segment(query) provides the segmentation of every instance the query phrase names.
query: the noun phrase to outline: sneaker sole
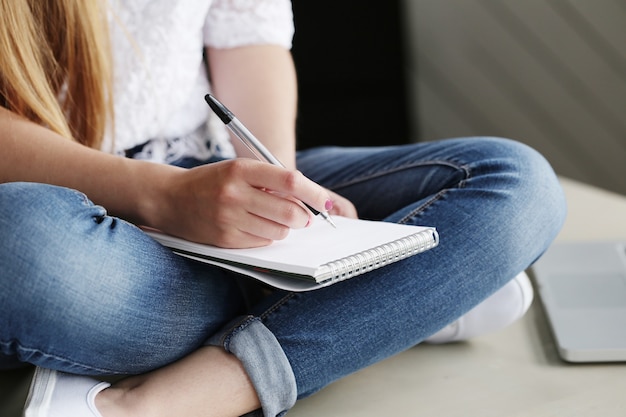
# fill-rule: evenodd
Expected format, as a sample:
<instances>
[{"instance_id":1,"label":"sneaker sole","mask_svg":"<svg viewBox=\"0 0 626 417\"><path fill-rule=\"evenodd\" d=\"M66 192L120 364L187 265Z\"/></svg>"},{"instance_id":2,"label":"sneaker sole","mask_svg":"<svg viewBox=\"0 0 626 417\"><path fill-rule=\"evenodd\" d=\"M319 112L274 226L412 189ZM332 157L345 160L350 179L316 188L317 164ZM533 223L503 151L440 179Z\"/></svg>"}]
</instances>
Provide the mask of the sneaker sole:
<instances>
[{"instance_id":1,"label":"sneaker sole","mask_svg":"<svg viewBox=\"0 0 626 417\"><path fill-rule=\"evenodd\" d=\"M23 417L45 417L49 409L56 382L56 371L37 367L33 376L24 408Z\"/></svg>"}]
</instances>

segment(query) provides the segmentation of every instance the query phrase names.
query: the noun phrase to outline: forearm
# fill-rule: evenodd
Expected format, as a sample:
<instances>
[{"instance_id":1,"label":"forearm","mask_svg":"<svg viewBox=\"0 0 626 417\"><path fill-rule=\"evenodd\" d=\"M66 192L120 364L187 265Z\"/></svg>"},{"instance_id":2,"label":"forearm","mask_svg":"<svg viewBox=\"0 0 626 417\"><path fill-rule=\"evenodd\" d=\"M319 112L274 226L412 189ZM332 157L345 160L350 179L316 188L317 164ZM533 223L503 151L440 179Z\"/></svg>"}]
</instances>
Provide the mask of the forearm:
<instances>
[{"instance_id":1,"label":"forearm","mask_svg":"<svg viewBox=\"0 0 626 417\"><path fill-rule=\"evenodd\" d=\"M297 91L295 70L290 52L280 46L261 45L227 49L208 48L209 69L214 94L254 133L283 164L289 168L295 168L295 126L297 102ZM245 154L245 150L237 140L232 140L239 154Z\"/></svg>"},{"instance_id":2,"label":"forearm","mask_svg":"<svg viewBox=\"0 0 626 417\"><path fill-rule=\"evenodd\" d=\"M64 186L83 192L94 202L105 207L110 214L140 225L149 226L186 239L227 247L249 247L266 245L277 239L283 239L290 229L305 227L312 219L312 214L301 205L300 200L321 211L330 201L329 193L297 172L261 162L247 159L237 159L186 169L114 156L80 145L0 108L0 182L28 181ZM276 193L263 192L263 188L273 189Z\"/></svg>"},{"instance_id":3,"label":"forearm","mask_svg":"<svg viewBox=\"0 0 626 417\"><path fill-rule=\"evenodd\" d=\"M157 189L163 182L158 180L175 168L122 158L91 149L61 137L51 131L19 117L0 107L0 145L2 149L0 165L0 182L24 181L45 183L73 188L84 193L93 201L104 206L112 214L140 224L152 224L156 194L163 191Z\"/></svg>"}]
</instances>

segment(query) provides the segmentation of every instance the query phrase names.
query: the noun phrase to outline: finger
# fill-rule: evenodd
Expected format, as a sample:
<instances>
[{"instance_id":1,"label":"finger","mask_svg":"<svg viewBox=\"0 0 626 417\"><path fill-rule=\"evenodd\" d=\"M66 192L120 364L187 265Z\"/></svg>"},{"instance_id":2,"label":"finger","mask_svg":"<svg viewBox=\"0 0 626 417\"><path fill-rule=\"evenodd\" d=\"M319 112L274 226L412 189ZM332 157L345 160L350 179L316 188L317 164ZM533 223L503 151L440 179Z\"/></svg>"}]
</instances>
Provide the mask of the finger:
<instances>
[{"instance_id":1,"label":"finger","mask_svg":"<svg viewBox=\"0 0 626 417\"><path fill-rule=\"evenodd\" d=\"M282 240L287 236L291 228L302 228L310 223L312 215L302 204L292 198L257 189L249 186L239 189L238 204L230 205L228 210L223 210L219 218L219 223L224 226L225 235L235 239L232 228L238 232L266 240ZM229 246L236 246L237 242L229 242ZM244 235L242 239L247 240Z\"/></svg>"},{"instance_id":2,"label":"finger","mask_svg":"<svg viewBox=\"0 0 626 417\"><path fill-rule=\"evenodd\" d=\"M292 197L284 194L273 191L254 190L257 191L251 196L254 198L250 201L251 213L280 224L295 229L302 228L308 226L313 220L313 215L311 211L305 207L303 203Z\"/></svg>"},{"instance_id":3,"label":"finger","mask_svg":"<svg viewBox=\"0 0 626 417\"><path fill-rule=\"evenodd\" d=\"M356 209L353 204L348 201L343 201L334 200L335 204L333 208L329 213L332 215L351 218L358 218L358 214Z\"/></svg>"},{"instance_id":4,"label":"finger","mask_svg":"<svg viewBox=\"0 0 626 417\"><path fill-rule=\"evenodd\" d=\"M247 233L248 232L239 231L237 234L233 235L231 239L227 239L221 240L213 244L219 247L231 249L241 249L259 247L267 246L271 244L275 240L271 239L262 238L253 234Z\"/></svg>"},{"instance_id":5,"label":"finger","mask_svg":"<svg viewBox=\"0 0 626 417\"><path fill-rule=\"evenodd\" d=\"M334 205L333 204L333 209L329 213L332 215L334 215L351 218L358 218L358 214L355 206L347 199L333 192L330 192L332 196Z\"/></svg>"},{"instance_id":6,"label":"finger","mask_svg":"<svg viewBox=\"0 0 626 417\"><path fill-rule=\"evenodd\" d=\"M244 236L244 239L252 241L267 241L271 242L285 239L288 235L291 229L290 227L284 225L254 214L250 214L243 218L238 228L240 233L248 236Z\"/></svg>"},{"instance_id":7,"label":"finger","mask_svg":"<svg viewBox=\"0 0 626 417\"><path fill-rule=\"evenodd\" d=\"M230 222L219 227L213 229L212 235L210 243L220 247L229 248L248 248L253 247L266 246L277 240L283 240L288 234L290 229L288 227L247 212L238 213L236 223Z\"/></svg>"},{"instance_id":8,"label":"finger","mask_svg":"<svg viewBox=\"0 0 626 417\"><path fill-rule=\"evenodd\" d=\"M288 170L284 168L266 164L261 164L248 171L249 176L247 179L250 184L259 188L264 187L278 193L289 195L319 211L326 211L332 203L331 197L327 190L304 176L302 173L296 170Z\"/></svg>"}]
</instances>

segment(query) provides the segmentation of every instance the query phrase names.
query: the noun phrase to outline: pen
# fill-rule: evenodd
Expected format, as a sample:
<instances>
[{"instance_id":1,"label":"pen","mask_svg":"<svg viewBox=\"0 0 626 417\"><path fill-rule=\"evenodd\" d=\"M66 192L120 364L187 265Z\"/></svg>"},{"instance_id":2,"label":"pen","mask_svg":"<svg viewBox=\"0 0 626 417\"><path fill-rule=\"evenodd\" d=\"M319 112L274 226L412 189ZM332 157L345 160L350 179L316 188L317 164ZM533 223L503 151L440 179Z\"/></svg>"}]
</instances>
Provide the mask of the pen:
<instances>
[{"instance_id":1,"label":"pen","mask_svg":"<svg viewBox=\"0 0 626 417\"><path fill-rule=\"evenodd\" d=\"M277 166L284 167L284 165L256 138L235 116L230 110L214 97L210 94L206 94L205 99L209 106L236 137L240 139L245 146L260 160ZM335 224L330 216L327 212L320 212L303 202L304 205L315 215L319 214L331 225L336 228Z\"/></svg>"}]
</instances>

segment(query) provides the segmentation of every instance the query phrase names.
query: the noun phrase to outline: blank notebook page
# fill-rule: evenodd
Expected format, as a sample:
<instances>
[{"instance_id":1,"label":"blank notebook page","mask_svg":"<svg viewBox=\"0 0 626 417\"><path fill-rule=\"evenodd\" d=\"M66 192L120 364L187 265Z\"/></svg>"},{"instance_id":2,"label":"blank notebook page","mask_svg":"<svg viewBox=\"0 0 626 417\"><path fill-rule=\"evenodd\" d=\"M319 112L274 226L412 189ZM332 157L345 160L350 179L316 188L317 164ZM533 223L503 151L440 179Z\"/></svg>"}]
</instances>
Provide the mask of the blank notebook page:
<instances>
[{"instance_id":1,"label":"blank notebook page","mask_svg":"<svg viewBox=\"0 0 626 417\"><path fill-rule=\"evenodd\" d=\"M149 233L167 247L232 262L296 274L315 276L320 266L325 264L368 251L372 249L422 232L425 243L435 247L437 241L435 229L430 227L403 225L391 223L361 220L342 217L334 217L337 229L318 218L309 228L291 230L287 238L264 247L245 249L225 249L207 245L196 244L172 237L153 233Z\"/></svg>"}]
</instances>

